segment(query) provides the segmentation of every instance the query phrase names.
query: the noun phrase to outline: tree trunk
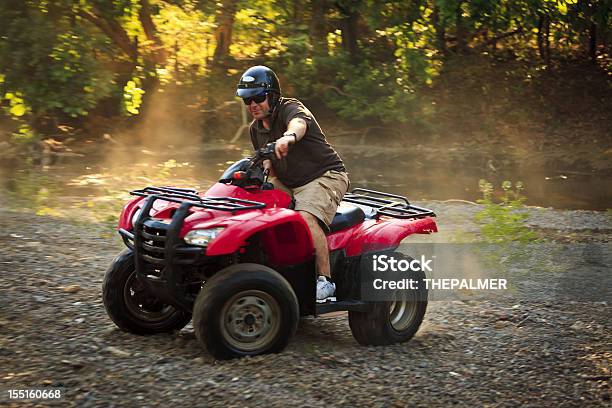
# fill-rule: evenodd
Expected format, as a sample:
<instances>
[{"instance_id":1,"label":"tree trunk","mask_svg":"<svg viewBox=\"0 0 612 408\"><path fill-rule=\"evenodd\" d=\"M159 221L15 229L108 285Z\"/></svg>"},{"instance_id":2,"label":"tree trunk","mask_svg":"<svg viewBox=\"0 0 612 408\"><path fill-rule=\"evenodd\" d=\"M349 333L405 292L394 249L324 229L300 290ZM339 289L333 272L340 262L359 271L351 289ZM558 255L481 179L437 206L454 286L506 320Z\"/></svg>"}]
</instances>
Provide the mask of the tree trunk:
<instances>
[{"instance_id":1,"label":"tree trunk","mask_svg":"<svg viewBox=\"0 0 612 408\"><path fill-rule=\"evenodd\" d=\"M335 5L340 10L344 17L340 20L340 24L342 35L342 47L349 55L352 60L356 60L359 55L359 50L357 41L359 33L359 23L360 15L357 7L361 4L361 0L354 0L343 5L344 2L336 2Z\"/></svg>"},{"instance_id":2,"label":"tree trunk","mask_svg":"<svg viewBox=\"0 0 612 408\"><path fill-rule=\"evenodd\" d=\"M300 25L302 24L304 16L303 9L304 9L304 5L302 4L302 0L294 0L292 3L292 11L291 20L293 24Z\"/></svg>"},{"instance_id":3,"label":"tree trunk","mask_svg":"<svg viewBox=\"0 0 612 408\"><path fill-rule=\"evenodd\" d=\"M543 15L539 15L537 31L537 40L538 50L541 60L545 60L544 42L543 38L544 34L544 17Z\"/></svg>"},{"instance_id":4,"label":"tree trunk","mask_svg":"<svg viewBox=\"0 0 612 408\"><path fill-rule=\"evenodd\" d=\"M179 47L178 40L175 40L174 49L174 76L175 84L178 82L179 78L179 67L180 67L178 55L179 51Z\"/></svg>"},{"instance_id":5,"label":"tree trunk","mask_svg":"<svg viewBox=\"0 0 612 408\"><path fill-rule=\"evenodd\" d=\"M550 65L550 16L547 16L546 20L545 29L545 37L546 63L547 67L551 66Z\"/></svg>"},{"instance_id":6,"label":"tree trunk","mask_svg":"<svg viewBox=\"0 0 612 408\"><path fill-rule=\"evenodd\" d=\"M462 53L466 48L466 36L465 29L463 25L462 8L463 0L459 0L457 5L456 12L456 26L457 48L457 52Z\"/></svg>"},{"instance_id":7,"label":"tree trunk","mask_svg":"<svg viewBox=\"0 0 612 408\"><path fill-rule=\"evenodd\" d=\"M139 19L143 28L143 30L147 38L153 45L150 55L151 62L155 63L157 65L165 65L167 58L167 54L162 42L157 34L157 30L150 14L150 5L148 0L140 0L141 6L139 12Z\"/></svg>"},{"instance_id":8,"label":"tree trunk","mask_svg":"<svg viewBox=\"0 0 612 408\"><path fill-rule=\"evenodd\" d=\"M596 63L597 61L597 28L596 24L592 22L590 25L589 36L589 55L591 62Z\"/></svg>"},{"instance_id":9,"label":"tree trunk","mask_svg":"<svg viewBox=\"0 0 612 408\"><path fill-rule=\"evenodd\" d=\"M83 10L79 10L78 14L84 19L93 24L111 39L111 40L124 54L132 59L136 59L137 51L127 33L120 23L113 19L108 19L104 17L102 13L94 7L92 7L92 12Z\"/></svg>"},{"instance_id":10,"label":"tree trunk","mask_svg":"<svg viewBox=\"0 0 612 408\"><path fill-rule=\"evenodd\" d=\"M217 10L216 16L217 30L215 34L216 46L213 57L213 64L217 65L222 64L225 59L229 56L229 50L232 43L232 34L238 0L223 0L220 7Z\"/></svg>"},{"instance_id":11,"label":"tree trunk","mask_svg":"<svg viewBox=\"0 0 612 408\"><path fill-rule=\"evenodd\" d=\"M327 31L326 27L327 23L325 18L329 5L326 0L311 0L311 10L312 16L309 27L309 32L310 42L313 48L313 55L328 55Z\"/></svg>"},{"instance_id":12,"label":"tree trunk","mask_svg":"<svg viewBox=\"0 0 612 408\"><path fill-rule=\"evenodd\" d=\"M106 34L117 47L136 64L139 52L137 38L133 43L119 21L111 17L106 15L94 6L92 6L91 11L81 9L78 13L82 18L93 24ZM160 38L158 37L156 28L151 17L150 10L150 5L148 0L140 0L141 6L139 12L139 18L145 34L147 38L153 45L152 52L141 54L147 66L164 65L167 57Z\"/></svg>"},{"instance_id":13,"label":"tree trunk","mask_svg":"<svg viewBox=\"0 0 612 408\"><path fill-rule=\"evenodd\" d=\"M359 16L358 12L350 12L348 16L343 19L342 39L342 43L343 47L350 55L351 59L355 59L358 57L359 51L357 43L357 24Z\"/></svg>"},{"instance_id":14,"label":"tree trunk","mask_svg":"<svg viewBox=\"0 0 612 408\"><path fill-rule=\"evenodd\" d=\"M497 23L494 17L490 24L492 28L491 29L492 38L490 40L489 37L489 29L485 29L485 44L488 43L491 45L491 49L494 53L497 49L497 43L498 39L497 34L495 28L497 27Z\"/></svg>"},{"instance_id":15,"label":"tree trunk","mask_svg":"<svg viewBox=\"0 0 612 408\"><path fill-rule=\"evenodd\" d=\"M151 12L150 5L148 0L140 0L139 19L148 42L151 44L150 48L145 48L142 55L143 59L145 72L155 73L158 66L164 67L166 63L168 56L162 42L157 33L157 29L151 17ZM145 110L148 106L147 102L151 96L153 91L159 86L159 79L157 75L147 75L142 81L142 87L145 92L141 109L141 114L144 114Z\"/></svg>"},{"instance_id":16,"label":"tree trunk","mask_svg":"<svg viewBox=\"0 0 612 408\"><path fill-rule=\"evenodd\" d=\"M439 7L436 5L434 5L432 15L432 23L435 29L436 35L436 42L438 50L444 54L448 51L446 46L445 31L445 26L444 22L440 18Z\"/></svg>"}]
</instances>

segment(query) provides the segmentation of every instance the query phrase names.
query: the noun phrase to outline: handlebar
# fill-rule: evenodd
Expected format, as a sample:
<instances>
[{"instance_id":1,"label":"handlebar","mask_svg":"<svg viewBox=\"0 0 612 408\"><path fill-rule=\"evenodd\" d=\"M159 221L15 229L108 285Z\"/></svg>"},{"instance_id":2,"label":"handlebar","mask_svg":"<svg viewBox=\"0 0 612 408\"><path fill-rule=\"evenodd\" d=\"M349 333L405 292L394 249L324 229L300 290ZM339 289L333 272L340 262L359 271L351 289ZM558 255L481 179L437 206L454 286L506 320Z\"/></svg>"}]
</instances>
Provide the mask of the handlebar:
<instances>
[{"instance_id":1,"label":"handlebar","mask_svg":"<svg viewBox=\"0 0 612 408\"><path fill-rule=\"evenodd\" d=\"M272 142L267 144L263 147L257 150L257 151L255 155L252 160L254 165L258 164L264 161L264 160L271 159L275 157L275 148L276 142Z\"/></svg>"},{"instance_id":2,"label":"handlebar","mask_svg":"<svg viewBox=\"0 0 612 408\"><path fill-rule=\"evenodd\" d=\"M230 170L231 174L224 175L221 181L230 182L235 185L244 187L255 186L259 186L267 184L269 172L264 170L262 164L264 160L275 158L275 142L267 144L263 147L255 151L253 157L249 158L238 168L234 170L228 169L226 173Z\"/></svg>"},{"instance_id":3,"label":"handlebar","mask_svg":"<svg viewBox=\"0 0 612 408\"><path fill-rule=\"evenodd\" d=\"M230 167L222 177L220 181L244 187L257 186L262 186L262 188L269 189L272 184L267 183L269 174L269 170L264 170L262 165L263 161L270 159L274 159L276 154L275 151L276 143L272 142L267 144L263 147L255 151L253 157L243 160L239 167L234 168Z\"/></svg>"}]
</instances>

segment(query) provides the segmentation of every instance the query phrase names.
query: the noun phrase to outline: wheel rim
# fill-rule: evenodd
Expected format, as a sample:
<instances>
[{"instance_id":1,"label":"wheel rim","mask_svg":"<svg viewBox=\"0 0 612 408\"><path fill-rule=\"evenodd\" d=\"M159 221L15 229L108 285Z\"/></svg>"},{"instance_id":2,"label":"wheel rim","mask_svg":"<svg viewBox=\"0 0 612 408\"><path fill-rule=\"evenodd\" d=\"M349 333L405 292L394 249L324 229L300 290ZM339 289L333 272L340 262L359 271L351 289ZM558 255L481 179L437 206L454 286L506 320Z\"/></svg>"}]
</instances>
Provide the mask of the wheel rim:
<instances>
[{"instance_id":1,"label":"wheel rim","mask_svg":"<svg viewBox=\"0 0 612 408\"><path fill-rule=\"evenodd\" d=\"M417 313L417 303L416 294L409 290L410 294L404 293L407 291L402 291L401 298L390 303L390 311L389 317L391 325L395 331L403 331L411 326Z\"/></svg>"},{"instance_id":2,"label":"wheel rim","mask_svg":"<svg viewBox=\"0 0 612 408\"><path fill-rule=\"evenodd\" d=\"M244 352L253 352L265 349L273 342L279 332L281 313L280 307L275 298L265 292L256 290L241 291L234 295L224 304L221 314L221 332L224 339L231 347Z\"/></svg>"},{"instance_id":3,"label":"wheel rim","mask_svg":"<svg viewBox=\"0 0 612 408\"><path fill-rule=\"evenodd\" d=\"M124 301L127 308L132 315L140 320L151 323L159 323L168 319L176 310L173 306L161 303L159 300L149 294L144 285L136 279L136 274L134 271L127 280L123 291Z\"/></svg>"}]
</instances>

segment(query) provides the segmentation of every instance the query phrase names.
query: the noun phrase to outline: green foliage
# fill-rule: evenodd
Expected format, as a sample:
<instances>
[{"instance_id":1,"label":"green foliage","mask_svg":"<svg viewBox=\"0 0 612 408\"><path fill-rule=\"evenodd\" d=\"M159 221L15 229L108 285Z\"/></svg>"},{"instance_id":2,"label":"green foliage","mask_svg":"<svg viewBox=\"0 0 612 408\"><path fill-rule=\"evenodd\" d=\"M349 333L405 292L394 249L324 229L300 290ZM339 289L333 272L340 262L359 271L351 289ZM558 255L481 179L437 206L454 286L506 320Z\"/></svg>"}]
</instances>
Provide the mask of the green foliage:
<instances>
[{"instance_id":1,"label":"green foliage","mask_svg":"<svg viewBox=\"0 0 612 408\"><path fill-rule=\"evenodd\" d=\"M18 143L28 143L40 140L40 135L33 130L28 124L22 123L17 130L17 131L12 133L12 140Z\"/></svg>"},{"instance_id":2,"label":"green foliage","mask_svg":"<svg viewBox=\"0 0 612 408\"><path fill-rule=\"evenodd\" d=\"M592 2L576 0L406 0L311 1L295 2L284 0L225 0L220 2L140 0L59 0L31 1L7 0L0 3L0 95L8 114L35 127L38 119L83 117L110 100L123 104L123 114L137 115L154 85L187 84L214 82L251 64L265 62L278 70L284 85L295 97L323 96L329 107L345 118L383 121L414 120L420 116L418 99L423 90L433 85L449 54L491 53L523 59L542 66L544 62L554 64L554 57L590 58L604 67L612 65L607 51L612 27L611 0ZM220 70L212 70L217 34L230 35L229 57L216 63L232 62ZM231 29L224 33L217 17L233 13ZM596 33L598 49L590 49L589 34Z\"/></svg>"},{"instance_id":3,"label":"green foliage","mask_svg":"<svg viewBox=\"0 0 612 408\"><path fill-rule=\"evenodd\" d=\"M0 31L2 35L0 42L0 69L5 77L3 85L7 95L16 95L11 101L11 114L18 117L61 113L71 117L84 116L97 105L98 101L108 95L111 90L113 76L100 61L96 54L96 50L103 49L104 45L100 37L92 36L91 28L75 24L75 20L65 13L71 8L68 2L57 1L44 3L37 6L28 2L6 7L0 6Z\"/></svg>"},{"instance_id":4,"label":"green foliage","mask_svg":"<svg viewBox=\"0 0 612 408\"><path fill-rule=\"evenodd\" d=\"M537 234L524 225L525 222L529 215L524 212L524 205L525 197L520 194L523 189L523 185L521 181L516 182L512 190L512 181L504 181L501 186L503 191L500 202L494 200L494 192L492 184L484 180L480 180L479 184L479 188L484 197L477 202L484 205L483 210L476 214L476 219L481 225L481 231L486 240L493 243L516 242L526 243L537 241Z\"/></svg>"},{"instance_id":5,"label":"green foliage","mask_svg":"<svg viewBox=\"0 0 612 408\"><path fill-rule=\"evenodd\" d=\"M127 113L131 115L135 115L139 114L139 109L142 103L142 98L145 92L141 87L141 82L140 78L136 77L131 80L130 79L124 87L124 107Z\"/></svg>"},{"instance_id":6,"label":"green foliage","mask_svg":"<svg viewBox=\"0 0 612 408\"><path fill-rule=\"evenodd\" d=\"M411 111L415 101L414 89L406 85L397 66L392 63L385 63L375 64L367 60L360 63L353 63L346 55L344 59L339 57L323 62L336 67L335 83L321 88L326 97L326 103L342 117L350 119L362 119L375 118L385 121L404 121L409 120Z\"/></svg>"},{"instance_id":7,"label":"green foliage","mask_svg":"<svg viewBox=\"0 0 612 408\"><path fill-rule=\"evenodd\" d=\"M230 54L236 57L241 58L276 57L286 49L282 38L277 35L280 28L281 32L284 19L282 15L282 9L279 9L274 2L268 1L255 1L253 2L244 2L243 7L239 8L235 16L233 39L230 49ZM296 26L291 28L295 30Z\"/></svg>"},{"instance_id":8,"label":"green foliage","mask_svg":"<svg viewBox=\"0 0 612 408\"><path fill-rule=\"evenodd\" d=\"M20 92L12 93L14 92L8 92L3 96L8 102L8 106L6 109L10 115L18 118L22 116L28 112L29 108L24 102L22 93Z\"/></svg>"},{"instance_id":9,"label":"green foliage","mask_svg":"<svg viewBox=\"0 0 612 408\"><path fill-rule=\"evenodd\" d=\"M161 82L169 82L173 80L181 82L192 82L195 77L207 74L210 70L209 63L214 51L214 13L206 13L196 8L196 2L184 1L181 5L165 4L160 5L159 13L153 17L161 39L166 48L170 50L172 55L160 76Z\"/></svg>"},{"instance_id":10,"label":"green foliage","mask_svg":"<svg viewBox=\"0 0 612 408\"><path fill-rule=\"evenodd\" d=\"M309 57L311 51L310 46L309 38L307 34L298 32L297 34L289 36L285 44L286 47L281 63L285 66L283 70L284 77L292 80L288 84L292 86L293 96L299 97L310 96L315 93L315 84L314 80L317 76L317 70L313 62L313 58Z\"/></svg>"}]
</instances>

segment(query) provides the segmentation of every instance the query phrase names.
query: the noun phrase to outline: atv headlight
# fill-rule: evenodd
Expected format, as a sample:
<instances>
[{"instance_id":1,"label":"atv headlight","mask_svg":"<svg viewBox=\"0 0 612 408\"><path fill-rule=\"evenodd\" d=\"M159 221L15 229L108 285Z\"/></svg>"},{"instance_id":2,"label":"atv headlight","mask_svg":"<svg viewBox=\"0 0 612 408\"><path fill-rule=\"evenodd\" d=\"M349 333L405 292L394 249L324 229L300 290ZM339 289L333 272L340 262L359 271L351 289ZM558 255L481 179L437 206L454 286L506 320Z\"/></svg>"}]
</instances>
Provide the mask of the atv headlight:
<instances>
[{"instance_id":1,"label":"atv headlight","mask_svg":"<svg viewBox=\"0 0 612 408\"><path fill-rule=\"evenodd\" d=\"M193 230L187 233L185 237L184 236L184 241L189 244L199 246L206 247L211 241L215 239L218 234L225 228L223 227L217 227L215 228L205 229Z\"/></svg>"}]
</instances>

